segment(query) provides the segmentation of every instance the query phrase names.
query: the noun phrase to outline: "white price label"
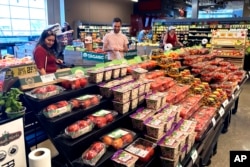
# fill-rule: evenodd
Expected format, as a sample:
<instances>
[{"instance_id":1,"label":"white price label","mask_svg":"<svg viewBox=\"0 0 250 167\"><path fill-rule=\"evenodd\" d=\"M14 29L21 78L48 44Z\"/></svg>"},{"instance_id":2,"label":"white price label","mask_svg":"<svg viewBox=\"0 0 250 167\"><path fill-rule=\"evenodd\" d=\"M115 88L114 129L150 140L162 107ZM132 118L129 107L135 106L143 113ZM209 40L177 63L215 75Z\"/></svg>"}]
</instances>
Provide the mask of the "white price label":
<instances>
[{"instance_id":1,"label":"white price label","mask_svg":"<svg viewBox=\"0 0 250 167\"><path fill-rule=\"evenodd\" d=\"M213 126L217 125L216 124L216 120L213 116L212 121Z\"/></svg>"},{"instance_id":2,"label":"white price label","mask_svg":"<svg viewBox=\"0 0 250 167\"><path fill-rule=\"evenodd\" d=\"M221 107L219 111L220 116L222 117L223 116L225 112L224 108Z\"/></svg>"},{"instance_id":3,"label":"white price label","mask_svg":"<svg viewBox=\"0 0 250 167\"><path fill-rule=\"evenodd\" d=\"M228 105L229 101L227 98L222 104L224 108Z\"/></svg>"},{"instance_id":4,"label":"white price label","mask_svg":"<svg viewBox=\"0 0 250 167\"><path fill-rule=\"evenodd\" d=\"M236 89L239 90L240 88L239 84L238 86L237 84Z\"/></svg>"},{"instance_id":5,"label":"white price label","mask_svg":"<svg viewBox=\"0 0 250 167\"><path fill-rule=\"evenodd\" d=\"M178 167L184 167L179 163L175 166Z\"/></svg>"},{"instance_id":6,"label":"white price label","mask_svg":"<svg viewBox=\"0 0 250 167\"><path fill-rule=\"evenodd\" d=\"M55 80L56 80L55 74L54 73L52 74L41 75L41 79L43 83L51 82Z\"/></svg>"},{"instance_id":7,"label":"white price label","mask_svg":"<svg viewBox=\"0 0 250 167\"><path fill-rule=\"evenodd\" d=\"M248 80L250 74L247 74L246 76Z\"/></svg>"},{"instance_id":8,"label":"white price label","mask_svg":"<svg viewBox=\"0 0 250 167\"><path fill-rule=\"evenodd\" d=\"M193 163L195 163L198 157L198 153L197 150L193 150L191 154L191 158L193 161Z\"/></svg>"},{"instance_id":9,"label":"white price label","mask_svg":"<svg viewBox=\"0 0 250 167\"><path fill-rule=\"evenodd\" d=\"M233 93L232 95L232 99L235 99L235 95Z\"/></svg>"}]
</instances>

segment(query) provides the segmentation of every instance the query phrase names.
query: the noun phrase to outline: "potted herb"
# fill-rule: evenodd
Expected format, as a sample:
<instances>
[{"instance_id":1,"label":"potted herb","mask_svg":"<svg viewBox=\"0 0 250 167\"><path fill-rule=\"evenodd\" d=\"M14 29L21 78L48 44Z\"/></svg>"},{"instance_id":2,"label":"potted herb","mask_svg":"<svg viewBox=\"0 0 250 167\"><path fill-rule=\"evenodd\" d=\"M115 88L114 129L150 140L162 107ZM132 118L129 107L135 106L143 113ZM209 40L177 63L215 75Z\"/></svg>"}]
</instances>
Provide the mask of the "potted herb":
<instances>
[{"instance_id":1,"label":"potted herb","mask_svg":"<svg viewBox=\"0 0 250 167\"><path fill-rule=\"evenodd\" d=\"M7 92L1 95L0 96L0 102L1 110L5 110L5 114L6 113L8 118L12 118L23 115L25 114L26 106L25 108L19 98L21 94L23 94L24 93L17 88L11 88L10 91Z\"/></svg>"}]
</instances>

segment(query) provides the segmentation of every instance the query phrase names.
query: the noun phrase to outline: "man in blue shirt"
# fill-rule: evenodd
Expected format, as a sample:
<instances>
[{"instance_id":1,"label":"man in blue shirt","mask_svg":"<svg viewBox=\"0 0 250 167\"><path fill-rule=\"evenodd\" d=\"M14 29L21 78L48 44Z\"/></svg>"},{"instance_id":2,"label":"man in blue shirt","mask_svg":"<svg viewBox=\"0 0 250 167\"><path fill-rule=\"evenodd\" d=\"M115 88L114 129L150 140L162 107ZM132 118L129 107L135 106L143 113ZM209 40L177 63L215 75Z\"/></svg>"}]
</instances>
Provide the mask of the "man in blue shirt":
<instances>
[{"instance_id":1,"label":"man in blue shirt","mask_svg":"<svg viewBox=\"0 0 250 167\"><path fill-rule=\"evenodd\" d=\"M138 34L138 42L145 42L143 41L148 39L148 35L147 37L149 31L147 30L141 30Z\"/></svg>"}]
</instances>

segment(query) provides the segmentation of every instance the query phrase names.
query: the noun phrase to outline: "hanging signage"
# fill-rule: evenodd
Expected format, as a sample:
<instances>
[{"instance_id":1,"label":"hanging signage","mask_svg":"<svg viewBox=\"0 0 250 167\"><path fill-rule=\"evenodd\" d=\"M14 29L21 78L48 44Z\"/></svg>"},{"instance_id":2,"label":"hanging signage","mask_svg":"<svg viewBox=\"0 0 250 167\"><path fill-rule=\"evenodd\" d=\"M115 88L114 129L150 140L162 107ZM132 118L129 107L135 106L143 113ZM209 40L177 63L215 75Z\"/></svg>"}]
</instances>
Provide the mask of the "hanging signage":
<instances>
[{"instance_id":1,"label":"hanging signage","mask_svg":"<svg viewBox=\"0 0 250 167\"><path fill-rule=\"evenodd\" d=\"M10 122L5 123L1 125L0 126L0 135L1 133L0 140L0 166L5 167L11 167L18 166L22 167L27 166L26 161L26 156L25 147L24 136L23 119L22 117L17 119Z\"/></svg>"},{"instance_id":2,"label":"hanging signage","mask_svg":"<svg viewBox=\"0 0 250 167\"><path fill-rule=\"evenodd\" d=\"M31 64L29 65L15 66L10 68L12 72L13 77L15 77L29 74L33 74L37 73L37 69L35 64Z\"/></svg>"}]
</instances>

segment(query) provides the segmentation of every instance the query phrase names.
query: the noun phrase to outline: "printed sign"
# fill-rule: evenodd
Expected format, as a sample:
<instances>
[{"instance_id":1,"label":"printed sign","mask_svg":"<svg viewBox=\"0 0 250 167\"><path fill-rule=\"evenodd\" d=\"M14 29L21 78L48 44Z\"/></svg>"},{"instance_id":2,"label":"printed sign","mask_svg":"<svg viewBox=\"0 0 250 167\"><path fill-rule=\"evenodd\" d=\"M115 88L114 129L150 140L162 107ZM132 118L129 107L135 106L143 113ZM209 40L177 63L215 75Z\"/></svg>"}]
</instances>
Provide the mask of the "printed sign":
<instances>
[{"instance_id":1,"label":"printed sign","mask_svg":"<svg viewBox=\"0 0 250 167\"><path fill-rule=\"evenodd\" d=\"M0 162L0 166L8 167L21 166L27 166L26 163L26 156L25 149L24 136L23 123L23 119L22 117L20 118L4 124L0 125L0 135L1 133L0 140L0 158L1 156Z\"/></svg>"},{"instance_id":2,"label":"printed sign","mask_svg":"<svg viewBox=\"0 0 250 167\"><path fill-rule=\"evenodd\" d=\"M11 67L11 70L14 77L20 76L22 75L33 74L37 73L37 69L35 64L31 64L33 65L19 66L15 67Z\"/></svg>"},{"instance_id":3,"label":"printed sign","mask_svg":"<svg viewBox=\"0 0 250 167\"><path fill-rule=\"evenodd\" d=\"M89 52L82 52L82 57L84 61L89 61L104 62L106 59L106 54L97 53Z\"/></svg>"}]
</instances>

